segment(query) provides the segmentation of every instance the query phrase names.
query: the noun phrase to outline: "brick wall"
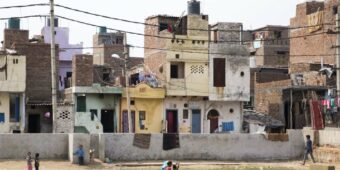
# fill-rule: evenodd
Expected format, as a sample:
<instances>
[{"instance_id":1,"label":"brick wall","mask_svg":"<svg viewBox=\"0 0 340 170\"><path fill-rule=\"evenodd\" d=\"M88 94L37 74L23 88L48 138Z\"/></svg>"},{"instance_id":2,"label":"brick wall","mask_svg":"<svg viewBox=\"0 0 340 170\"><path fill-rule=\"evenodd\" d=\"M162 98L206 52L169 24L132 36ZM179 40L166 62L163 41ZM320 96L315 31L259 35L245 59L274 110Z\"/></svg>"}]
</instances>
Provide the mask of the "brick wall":
<instances>
[{"instance_id":1,"label":"brick wall","mask_svg":"<svg viewBox=\"0 0 340 170\"><path fill-rule=\"evenodd\" d=\"M26 56L26 97L31 101L51 101L51 91L52 87L51 70L51 55L50 44L38 43L28 43L22 44L16 43L13 48L19 53ZM57 74L58 72L58 65L59 61L58 52L56 52L56 62ZM56 84L57 86L58 82L57 80ZM56 51L58 51L58 47L57 49Z\"/></svg>"},{"instance_id":2,"label":"brick wall","mask_svg":"<svg viewBox=\"0 0 340 170\"><path fill-rule=\"evenodd\" d=\"M324 62L326 64L335 64L335 48L332 48L335 42L336 38L336 34L324 34L323 32L330 30L335 31L335 16L332 9L335 4L340 4L340 1L336 0L331 0L324 2L317 2L315 1L303 3L298 5L296 9L296 16L290 20L290 27L299 27L308 25L307 19L307 15L315 12L319 9L324 11L323 18L323 23L330 24L334 25L324 25L321 30L311 33L309 33L307 28L295 29L291 29L290 34L291 37L296 37L301 36L301 38L295 38L291 39L290 43L291 49L290 63L320 63L320 56L325 55L329 56L323 56Z\"/></svg>"},{"instance_id":3,"label":"brick wall","mask_svg":"<svg viewBox=\"0 0 340 170\"><path fill-rule=\"evenodd\" d=\"M144 51L144 62L147 70L148 70L156 74L158 78L162 80L166 79L165 75L166 75L166 51L156 50L159 48L165 48L166 44L166 39L164 39L153 37L145 37L144 40L144 45L146 48ZM149 17L151 18L146 19L146 23L150 24L157 25L161 22L169 22L167 23L175 22L175 18L153 17ZM145 25L145 34L158 36L160 35L158 27L150 26ZM148 48L158 48L156 49L146 49Z\"/></svg>"},{"instance_id":4,"label":"brick wall","mask_svg":"<svg viewBox=\"0 0 340 170\"><path fill-rule=\"evenodd\" d=\"M72 78L72 86L92 86L93 80L93 56L91 55L75 55L74 57L73 55L72 66L72 73L73 71Z\"/></svg>"},{"instance_id":5,"label":"brick wall","mask_svg":"<svg viewBox=\"0 0 340 170\"><path fill-rule=\"evenodd\" d=\"M268 114L275 118L284 122L285 122L283 112L283 93L282 89L291 86L291 81L289 78L288 80L272 81L273 82L261 83L255 83L255 110L262 113Z\"/></svg>"},{"instance_id":6,"label":"brick wall","mask_svg":"<svg viewBox=\"0 0 340 170\"><path fill-rule=\"evenodd\" d=\"M6 48L11 48L14 42L15 43L28 43L29 41L29 34L28 30L24 30L10 29L5 29L4 32L4 42L3 47Z\"/></svg>"}]
</instances>

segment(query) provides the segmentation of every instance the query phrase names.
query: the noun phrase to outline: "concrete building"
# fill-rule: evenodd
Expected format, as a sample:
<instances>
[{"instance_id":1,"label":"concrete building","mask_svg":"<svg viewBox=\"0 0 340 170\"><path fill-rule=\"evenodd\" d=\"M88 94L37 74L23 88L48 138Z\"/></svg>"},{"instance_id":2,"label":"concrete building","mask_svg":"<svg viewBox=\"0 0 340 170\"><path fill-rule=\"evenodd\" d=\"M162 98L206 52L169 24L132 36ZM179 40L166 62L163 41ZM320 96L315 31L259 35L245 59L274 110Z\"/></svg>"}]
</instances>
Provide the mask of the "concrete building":
<instances>
[{"instance_id":1,"label":"concrete building","mask_svg":"<svg viewBox=\"0 0 340 170\"><path fill-rule=\"evenodd\" d=\"M26 80L25 97L24 101L25 104L26 118L25 117L26 125L24 132L37 133L41 132L44 133L52 132L52 120L51 95L51 68L50 45L36 39L29 39L29 34L28 30L20 30L20 20L13 18L9 20L9 28L4 30L4 36L3 49L8 49L15 50L18 55L22 55L26 56ZM58 66L58 51L56 56L56 65Z\"/></svg>"},{"instance_id":2,"label":"concrete building","mask_svg":"<svg viewBox=\"0 0 340 170\"><path fill-rule=\"evenodd\" d=\"M163 129L162 120L163 116L165 92L164 88L153 88L145 83L141 83L134 87L129 87L129 91L131 103L131 114L133 126L132 132L139 133L161 133ZM122 122L120 129L121 129L121 132L127 133L129 132L128 119L126 100L126 90L124 90L121 100L121 111L120 122Z\"/></svg>"},{"instance_id":3,"label":"concrete building","mask_svg":"<svg viewBox=\"0 0 340 170\"><path fill-rule=\"evenodd\" d=\"M69 83L69 79L71 79L72 75L72 56L76 55L77 54L82 54L82 49L83 45L82 43L76 44L70 44L69 39L69 28L65 27L59 27L58 21L57 17L54 22L55 26L55 41L58 45L61 50L59 53L59 75L58 80L59 90L62 90L71 86ZM50 43L51 41L50 24L50 19L47 20L47 26L42 27L41 33L43 37L45 43Z\"/></svg>"},{"instance_id":4,"label":"concrete building","mask_svg":"<svg viewBox=\"0 0 340 170\"><path fill-rule=\"evenodd\" d=\"M164 102L163 124L164 128L163 131L170 133L211 133L208 115L212 115L212 117L219 117L220 121L215 125L218 126L227 123L230 129L221 127L221 130L239 132L240 128L241 107L242 100L228 99L232 102L226 104L224 100L215 100L212 94L212 101L209 100L210 94L209 88L211 83L209 77L212 67L209 72L209 28L208 15L200 14L200 2L193 0L188 2L188 15L177 17L160 15L148 17L145 23L150 24L145 27L145 34L152 35L145 38L145 57L144 61L147 68L155 74L159 80L159 85L166 88L166 96ZM249 76L249 62L239 58L240 62L247 64L246 69L242 66L239 71L244 69L245 79ZM245 94L249 93L249 89L242 89ZM229 69L230 63L226 63L224 67ZM234 75L230 74L226 72L225 77ZM231 121L235 120L235 124L231 125ZM233 114L228 115L231 111ZM151 25L159 25L157 27ZM160 49L168 49L166 50L158 50ZM246 86L250 83L245 83Z\"/></svg>"},{"instance_id":5,"label":"concrete building","mask_svg":"<svg viewBox=\"0 0 340 170\"><path fill-rule=\"evenodd\" d=\"M65 102L73 104L74 122L74 132L99 133L107 133L118 132L118 123L120 107L120 98L122 91L121 87L116 87L110 86L106 84L106 86L101 86L101 84L94 83L94 77L97 77L103 81L102 78L105 73L102 75L94 75L93 55L74 55L72 63L72 87L65 89ZM106 80L104 81L110 82L110 80Z\"/></svg>"},{"instance_id":6,"label":"concrete building","mask_svg":"<svg viewBox=\"0 0 340 170\"><path fill-rule=\"evenodd\" d=\"M213 43L210 44L209 71L209 101L216 101L220 102L210 105L210 109L204 120L212 133L218 128L219 133L220 132L234 131L239 132L241 131L243 107L243 102L249 101L250 97L250 79L249 56L247 46L242 44L242 34L240 33L242 30L242 23L228 23L222 22L211 26L211 35Z\"/></svg>"},{"instance_id":7,"label":"concrete building","mask_svg":"<svg viewBox=\"0 0 340 170\"><path fill-rule=\"evenodd\" d=\"M0 91L0 133L8 133L23 132L25 128L26 123L25 108L25 100L26 78L26 57L21 55L17 55L7 54L3 51L1 51L0 58Z\"/></svg>"},{"instance_id":8,"label":"concrete building","mask_svg":"<svg viewBox=\"0 0 340 170\"><path fill-rule=\"evenodd\" d=\"M163 124L165 132L174 133L202 133L203 116L205 112L203 100L208 100L209 89L208 86L208 53L209 35L207 31L199 31L194 29L201 29L208 30L208 15L200 15L199 6L196 12L190 10L187 15L182 17L162 16L152 16L146 19L146 23L154 25L159 25L159 27L149 26L145 26L145 34L159 36L168 38L149 37L145 37L145 57L144 61L147 67L150 68L160 81L160 86L166 88L166 97L164 103L164 111ZM184 52L193 49L198 53L192 53ZM179 22L178 26L176 29L171 26ZM168 51L156 50L165 48L170 50ZM200 3L195 1L191 1L187 3ZM175 38L172 37L175 33Z\"/></svg>"},{"instance_id":9,"label":"concrete building","mask_svg":"<svg viewBox=\"0 0 340 170\"><path fill-rule=\"evenodd\" d=\"M281 26L267 25L267 26L253 30L247 33L251 33L251 37L250 42L248 39L244 39L245 42L250 50L251 56L255 61L255 67L287 67L289 60L290 43L289 34L290 31L288 26Z\"/></svg>"}]
</instances>

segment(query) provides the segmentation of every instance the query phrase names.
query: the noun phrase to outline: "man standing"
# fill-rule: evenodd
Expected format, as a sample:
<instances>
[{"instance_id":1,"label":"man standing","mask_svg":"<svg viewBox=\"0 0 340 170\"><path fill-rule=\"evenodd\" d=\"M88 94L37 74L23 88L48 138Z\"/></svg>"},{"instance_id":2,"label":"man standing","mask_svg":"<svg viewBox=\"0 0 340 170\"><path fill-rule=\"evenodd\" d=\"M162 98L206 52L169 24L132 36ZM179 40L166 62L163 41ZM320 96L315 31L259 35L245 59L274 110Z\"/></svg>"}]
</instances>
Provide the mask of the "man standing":
<instances>
[{"instance_id":1,"label":"man standing","mask_svg":"<svg viewBox=\"0 0 340 170\"><path fill-rule=\"evenodd\" d=\"M304 159L302 165L304 165L307 158L308 158L308 154L310 154L311 158L314 164L315 162L313 155L313 146L311 138L310 140L310 135L306 135L306 140L307 138L306 143L306 148L304 156Z\"/></svg>"}]
</instances>

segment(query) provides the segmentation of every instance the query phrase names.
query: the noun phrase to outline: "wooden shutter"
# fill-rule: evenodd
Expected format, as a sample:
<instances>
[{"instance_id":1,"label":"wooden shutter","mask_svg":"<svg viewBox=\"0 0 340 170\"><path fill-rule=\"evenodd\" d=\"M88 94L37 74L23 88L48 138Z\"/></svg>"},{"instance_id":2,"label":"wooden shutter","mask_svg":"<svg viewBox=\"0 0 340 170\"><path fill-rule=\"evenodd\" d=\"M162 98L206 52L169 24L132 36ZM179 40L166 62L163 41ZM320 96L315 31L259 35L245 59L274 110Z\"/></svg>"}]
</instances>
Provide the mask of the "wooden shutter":
<instances>
[{"instance_id":1,"label":"wooden shutter","mask_svg":"<svg viewBox=\"0 0 340 170\"><path fill-rule=\"evenodd\" d=\"M225 67L226 63L225 58L214 58L213 61L213 83L214 87L225 87Z\"/></svg>"}]
</instances>

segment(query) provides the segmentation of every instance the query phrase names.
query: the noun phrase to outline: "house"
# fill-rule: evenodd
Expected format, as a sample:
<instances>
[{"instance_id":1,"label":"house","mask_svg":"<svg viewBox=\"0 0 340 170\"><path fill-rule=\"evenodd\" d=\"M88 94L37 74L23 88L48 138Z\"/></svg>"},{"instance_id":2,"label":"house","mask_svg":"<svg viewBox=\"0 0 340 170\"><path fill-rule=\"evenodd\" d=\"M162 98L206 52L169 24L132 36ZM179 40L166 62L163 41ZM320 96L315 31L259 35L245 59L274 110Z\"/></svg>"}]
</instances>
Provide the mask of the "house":
<instances>
[{"instance_id":1,"label":"house","mask_svg":"<svg viewBox=\"0 0 340 170\"><path fill-rule=\"evenodd\" d=\"M240 33L243 27L241 23L234 23L220 22L211 26L212 42L209 49L210 53L209 66L209 107L207 116L204 119L205 127L211 127L207 129L211 133L216 131L221 132L241 132L242 128L243 110L243 102L249 101L250 97L250 79L249 56L248 48L242 44L242 36Z\"/></svg>"},{"instance_id":2,"label":"house","mask_svg":"<svg viewBox=\"0 0 340 170\"><path fill-rule=\"evenodd\" d=\"M26 57L26 61L25 96L23 102L25 105L25 125L24 132L33 133L49 133L53 131L53 116L51 102L52 97L51 60L51 55L50 45L42 42L34 38L29 40L29 31L20 29L20 19L14 18L9 18L9 27L4 30L4 34L3 49L15 50L18 55L22 55ZM58 68L58 47L57 45L56 60L56 64Z\"/></svg>"},{"instance_id":3,"label":"house","mask_svg":"<svg viewBox=\"0 0 340 170\"><path fill-rule=\"evenodd\" d=\"M162 132L163 128L162 120L163 118L165 92L164 88L154 88L143 82L138 84L134 87L128 87L128 91L130 99L131 116L131 120L133 124L132 128L132 132L139 133L158 133ZM121 132L128 133L129 131L127 107L127 101L126 96L127 90L125 89L122 96L121 101L121 111L120 122L122 122L121 127L120 126Z\"/></svg>"},{"instance_id":4,"label":"house","mask_svg":"<svg viewBox=\"0 0 340 170\"><path fill-rule=\"evenodd\" d=\"M209 56L209 43L211 36L214 32L209 33L209 20L208 15L200 14L200 2L192 0L188 2L188 14L179 17L162 15L150 16L146 20L145 34L152 35L145 38L145 56L144 61L145 65L159 80L159 86L165 88L165 92L163 120L164 132L171 133L211 133L221 126L220 130L226 132L239 132L241 128L242 102L248 100L249 94L249 62L247 57L242 57L242 55L248 55L247 49L243 47L239 47L240 51L230 51L229 55L221 56L225 61L236 60L232 62L225 62L223 66L223 70L229 70L219 75L221 77L225 76L223 83L227 82L229 76L232 78L237 77L236 85L231 88L236 95L232 95L225 98L216 96L211 93L216 93L213 88L213 70L214 66L209 58L218 57L213 55ZM239 61L240 68L229 68ZM218 53L221 49L217 47L213 49ZM215 36L219 39L224 36L221 31L217 33L221 33L221 37ZM231 94L228 87L226 93ZM242 71L242 78L239 77ZM240 41L239 34L237 40ZM219 44L223 49L223 44ZM212 125L208 122L214 122ZM236 71L236 73L228 71Z\"/></svg>"},{"instance_id":5,"label":"house","mask_svg":"<svg viewBox=\"0 0 340 170\"><path fill-rule=\"evenodd\" d=\"M62 90L71 86L69 83L69 79L71 79L72 75L72 56L76 55L77 54L82 54L82 49L83 45L82 43L76 44L70 44L69 39L69 31L70 31L68 27L60 27L59 25L58 18L54 18L55 39L55 43L58 44L58 45L61 50L59 52L59 63L58 84L59 90ZM43 41L46 43L51 43L50 19L48 18L46 23L47 25L42 28L41 33L43 37Z\"/></svg>"},{"instance_id":6,"label":"house","mask_svg":"<svg viewBox=\"0 0 340 170\"><path fill-rule=\"evenodd\" d=\"M24 132L26 124L25 100L26 80L26 57L22 55L10 54L4 51L0 51L0 98L0 133L11 133Z\"/></svg>"},{"instance_id":7,"label":"house","mask_svg":"<svg viewBox=\"0 0 340 170\"><path fill-rule=\"evenodd\" d=\"M111 86L107 84L104 87L100 84L94 82L94 77L97 77L103 81L104 73L101 75L94 75L93 55L74 55L72 63L72 87L65 89L65 102L74 104L73 113L75 113L74 118L74 132L99 133L109 133L118 132L118 123L120 107L120 97L122 93L122 87L117 87ZM110 82L110 80L106 80L104 81Z\"/></svg>"}]
</instances>

